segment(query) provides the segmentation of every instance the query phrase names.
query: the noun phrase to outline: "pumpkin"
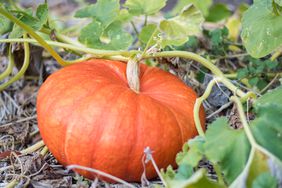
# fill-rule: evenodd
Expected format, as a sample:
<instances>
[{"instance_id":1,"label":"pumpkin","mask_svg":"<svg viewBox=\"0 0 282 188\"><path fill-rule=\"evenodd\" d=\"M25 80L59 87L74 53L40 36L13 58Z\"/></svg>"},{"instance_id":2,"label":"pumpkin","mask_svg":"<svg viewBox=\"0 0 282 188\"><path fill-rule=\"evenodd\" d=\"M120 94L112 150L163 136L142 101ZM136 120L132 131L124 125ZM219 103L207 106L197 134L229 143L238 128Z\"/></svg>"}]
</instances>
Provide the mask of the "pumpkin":
<instances>
[{"instance_id":1,"label":"pumpkin","mask_svg":"<svg viewBox=\"0 0 282 188\"><path fill-rule=\"evenodd\" d=\"M148 146L153 152L153 158L159 168L164 168L170 165L175 166L175 158L185 142L197 134L193 118L193 107L197 96L195 92L175 76L156 67L149 67L144 64L140 65L140 89L139 94L128 87L126 75L126 64L118 61L97 59L93 59L63 68L48 77L41 87L38 93L37 104L38 124L41 135L45 143L51 152L60 163L64 165L76 164L100 170L130 182L139 181L144 170L143 163L144 149ZM151 162L145 168L147 179L156 178L156 173ZM96 174L82 170L77 171L82 175L91 179L95 178ZM200 117L203 125L205 119L204 110L200 109Z\"/></svg>"}]
</instances>

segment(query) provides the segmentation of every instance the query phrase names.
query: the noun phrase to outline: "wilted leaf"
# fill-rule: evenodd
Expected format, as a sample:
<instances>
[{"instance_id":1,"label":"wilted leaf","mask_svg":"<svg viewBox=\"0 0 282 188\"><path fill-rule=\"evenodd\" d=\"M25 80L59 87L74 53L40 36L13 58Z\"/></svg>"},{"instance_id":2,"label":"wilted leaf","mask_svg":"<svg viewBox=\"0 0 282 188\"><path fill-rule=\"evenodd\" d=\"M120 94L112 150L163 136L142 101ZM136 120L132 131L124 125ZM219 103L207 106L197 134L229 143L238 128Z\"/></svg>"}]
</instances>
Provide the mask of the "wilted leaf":
<instances>
[{"instance_id":1,"label":"wilted leaf","mask_svg":"<svg viewBox=\"0 0 282 188\"><path fill-rule=\"evenodd\" d=\"M228 29L229 33L228 38L233 41L236 42L238 39L241 29L241 22L239 18L235 16L230 17L227 21L226 26Z\"/></svg>"},{"instance_id":2,"label":"wilted leaf","mask_svg":"<svg viewBox=\"0 0 282 188\"><path fill-rule=\"evenodd\" d=\"M267 1L263 0L256 0L252 6L243 14L242 23L242 31L241 36L246 48L248 53L254 57L258 58L263 57L267 55L275 50L282 45L282 37L281 33L282 27L282 16L274 14L267 6Z\"/></svg>"}]
</instances>

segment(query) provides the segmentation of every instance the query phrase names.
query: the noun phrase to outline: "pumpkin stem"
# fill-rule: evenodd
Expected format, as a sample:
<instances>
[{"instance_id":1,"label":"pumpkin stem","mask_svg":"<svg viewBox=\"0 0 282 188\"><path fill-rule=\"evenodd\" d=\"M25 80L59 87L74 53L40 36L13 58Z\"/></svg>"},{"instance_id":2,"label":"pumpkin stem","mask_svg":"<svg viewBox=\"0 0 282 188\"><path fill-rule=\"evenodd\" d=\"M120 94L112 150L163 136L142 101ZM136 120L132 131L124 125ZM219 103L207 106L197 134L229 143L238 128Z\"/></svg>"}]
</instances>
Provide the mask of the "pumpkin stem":
<instances>
[{"instance_id":1,"label":"pumpkin stem","mask_svg":"<svg viewBox=\"0 0 282 188\"><path fill-rule=\"evenodd\" d=\"M128 62L127 61L126 72L127 81L129 86L134 92L139 93L140 89L140 81L139 77L140 73L139 60L138 62L137 58L130 58Z\"/></svg>"}]
</instances>

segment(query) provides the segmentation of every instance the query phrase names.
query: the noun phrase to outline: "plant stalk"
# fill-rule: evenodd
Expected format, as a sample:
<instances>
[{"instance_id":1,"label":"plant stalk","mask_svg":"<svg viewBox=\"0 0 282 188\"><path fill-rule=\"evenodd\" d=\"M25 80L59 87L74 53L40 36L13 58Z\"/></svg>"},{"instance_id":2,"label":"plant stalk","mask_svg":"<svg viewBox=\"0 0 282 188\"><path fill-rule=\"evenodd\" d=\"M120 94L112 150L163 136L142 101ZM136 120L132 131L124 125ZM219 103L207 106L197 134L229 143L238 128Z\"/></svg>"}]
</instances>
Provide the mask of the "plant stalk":
<instances>
[{"instance_id":1,"label":"plant stalk","mask_svg":"<svg viewBox=\"0 0 282 188\"><path fill-rule=\"evenodd\" d=\"M30 53L29 44L26 42L24 42L24 60L23 65L17 74L8 81L4 83L1 85L0 86L0 91L4 90L6 88L16 81L20 79L24 74L28 67L30 62ZM28 36L25 34L22 36L25 38ZM10 62L11 60L13 65L13 60L11 57Z\"/></svg>"},{"instance_id":2,"label":"plant stalk","mask_svg":"<svg viewBox=\"0 0 282 188\"><path fill-rule=\"evenodd\" d=\"M23 29L43 46L52 56L60 65L64 66L66 65L64 61L57 52L44 41L44 39L43 39L29 26L25 24L21 21L15 17L10 13L7 11L1 6L0 9L0 14L1 14L13 22L18 25Z\"/></svg>"}]
</instances>

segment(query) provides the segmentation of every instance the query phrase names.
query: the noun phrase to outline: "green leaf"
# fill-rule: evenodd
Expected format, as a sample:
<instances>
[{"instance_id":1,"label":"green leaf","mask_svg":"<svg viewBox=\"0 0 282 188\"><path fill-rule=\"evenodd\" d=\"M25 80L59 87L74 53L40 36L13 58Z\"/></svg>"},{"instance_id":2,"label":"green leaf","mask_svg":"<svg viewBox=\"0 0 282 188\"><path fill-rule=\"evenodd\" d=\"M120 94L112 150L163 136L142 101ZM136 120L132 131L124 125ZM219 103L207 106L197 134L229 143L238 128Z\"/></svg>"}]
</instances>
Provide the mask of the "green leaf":
<instances>
[{"instance_id":1,"label":"green leaf","mask_svg":"<svg viewBox=\"0 0 282 188\"><path fill-rule=\"evenodd\" d=\"M132 19L132 15L130 14L129 13L127 9L121 9L119 12L118 16L116 20L123 22L127 22L131 20Z\"/></svg>"},{"instance_id":2,"label":"green leaf","mask_svg":"<svg viewBox=\"0 0 282 188\"><path fill-rule=\"evenodd\" d=\"M123 30L121 22L116 21L111 24L105 29L101 23L97 21L92 21L92 22L82 29L80 34L79 41L83 43L87 46L93 48L100 49L115 50L119 50L126 49L130 46L132 42L132 38L131 35Z\"/></svg>"},{"instance_id":3,"label":"green leaf","mask_svg":"<svg viewBox=\"0 0 282 188\"><path fill-rule=\"evenodd\" d=\"M253 148L249 156L248 162L242 172L230 186L230 188L247 187L251 187L255 179L263 173L268 172L269 170L268 160L268 156L267 156L261 152Z\"/></svg>"},{"instance_id":4,"label":"green leaf","mask_svg":"<svg viewBox=\"0 0 282 188\"><path fill-rule=\"evenodd\" d=\"M16 24L14 24L14 25L11 32L10 31L9 38L18 38L22 37L23 33L23 31L21 27Z\"/></svg>"},{"instance_id":5,"label":"green leaf","mask_svg":"<svg viewBox=\"0 0 282 188\"><path fill-rule=\"evenodd\" d=\"M217 4L212 5L212 7L210 8L208 16L206 17L206 21L213 22L217 22L227 18L232 14L230 10L228 9L227 5L221 3L217 3Z\"/></svg>"},{"instance_id":6,"label":"green leaf","mask_svg":"<svg viewBox=\"0 0 282 188\"><path fill-rule=\"evenodd\" d=\"M265 61L266 66L270 69L272 69L276 68L279 64L277 60L274 61L268 60Z\"/></svg>"},{"instance_id":7,"label":"green leaf","mask_svg":"<svg viewBox=\"0 0 282 188\"><path fill-rule=\"evenodd\" d=\"M246 68L241 68L243 69L238 69L237 72L237 79L241 80L242 79L247 77L249 73L248 69Z\"/></svg>"},{"instance_id":8,"label":"green leaf","mask_svg":"<svg viewBox=\"0 0 282 188\"><path fill-rule=\"evenodd\" d=\"M257 109L257 114L258 118L255 119L252 123L252 131L256 140L259 144L265 148L279 159L282 160L282 123L281 125L282 119L282 115L281 94L277 100L275 101L279 100L281 101L276 103L268 104L260 105ZM273 97L278 95L274 95L271 97Z\"/></svg>"},{"instance_id":9,"label":"green leaf","mask_svg":"<svg viewBox=\"0 0 282 188\"><path fill-rule=\"evenodd\" d=\"M40 5L37 8L36 12L36 16L39 20L39 23L40 25L38 29L41 29L43 25L47 23L48 19L48 5L45 3Z\"/></svg>"},{"instance_id":10,"label":"green leaf","mask_svg":"<svg viewBox=\"0 0 282 188\"><path fill-rule=\"evenodd\" d=\"M192 175L189 179L185 178L179 179L181 178L176 178L174 175L170 174L165 174L163 173L162 175L164 179L167 184L167 188L221 188L226 187L208 179L205 174L206 174L206 171L204 169L200 169Z\"/></svg>"},{"instance_id":11,"label":"green leaf","mask_svg":"<svg viewBox=\"0 0 282 188\"><path fill-rule=\"evenodd\" d=\"M156 13L162 8L166 5L166 0L127 0L124 5L124 7L128 8L130 14L135 15L151 15Z\"/></svg>"},{"instance_id":12,"label":"green leaf","mask_svg":"<svg viewBox=\"0 0 282 188\"><path fill-rule=\"evenodd\" d=\"M185 7L181 14L173 18L161 21L160 25L160 29L163 34L163 38L161 44L162 47L173 45L178 46L183 44L188 40L188 36L195 35L199 34L201 31L201 24L203 21L203 17L201 13L196 7L191 4L191 5Z\"/></svg>"},{"instance_id":13,"label":"green leaf","mask_svg":"<svg viewBox=\"0 0 282 188\"><path fill-rule=\"evenodd\" d=\"M277 87L276 89L269 91L265 94L259 98L255 101L254 105L257 110L262 106L271 104L275 104L281 106L282 106L282 102L281 98L282 94L282 86Z\"/></svg>"},{"instance_id":14,"label":"green leaf","mask_svg":"<svg viewBox=\"0 0 282 188\"><path fill-rule=\"evenodd\" d=\"M225 118L219 118L209 126L206 132L205 154L206 154L208 160L209 160L215 164L218 163L222 171L225 176L226 180L229 184L242 172L245 167L247 160L249 156L250 149L250 145L243 130L242 129L236 130L232 129L228 124L228 120Z\"/></svg>"},{"instance_id":15,"label":"green leaf","mask_svg":"<svg viewBox=\"0 0 282 188\"><path fill-rule=\"evenodd\" d=\"M98 0L97 3L93 4L81 9L76 12L75 17L81 18L90 17L99 22L105 27L106 27L116 20L117 16L119 13L120 9L120 5L118 0Z\"/></svg>"},{"instance_id":16,"label":"green leaf","mask_svg":"<svg viewBox=\"0 0 282 188\"><path fill-rule=\"evenodd\" d=\"M266 172L261 174L255 179L255 180L252 185L252 188L277 188L278 186L277 180L268 172Z\"/></svg>"},{"instance_id":17,"label":"green leaf","mask_svg":"<svg viewBox=\"0 0 282 188\"><path fill-rule=\"evenodd\" d=\"M269 54L275 50L282 45L282 35L280 34L282 29L282 16L274 14L272 11L267 8L267 1L263 0L256 0L252 6L243 14L242 23L242 31L241 36L248 53L252 56L258 58L263 57Z\"/></svg>"},{"instance_id":18,"label":"green leaf","mask_svg":"<svg viewBox=\"0 0 282 188\"><path fill-rule=\"evenodd\" d=\"M32 28L36 31L40 30L43 26L43 25L47 23L48 17L48 8L47 4L43 4L39 5L36 11L36 16L34 17L32 16L33 14L31 9L28 9L24 11L14 11L19 14L16 16L24 23ZM23 31L21 27L20 27L16 24L14 24L13 28L10 34L9 33L9 38L18 38L22 37L24 31Z\"/></svg>"},{"instance_id":19,"label":"green leaf","mask_svg":"<svg viewBox=\"0 0 282 188\"><path fill-rule=\"evenodd\" d=\"M251 86L253 86L257 85L258 81L259 83L259 78L257 77L252 77L254 78L250 78L248 81Z\"/></svg>"},{"instance_id":20,"label":"green leaf","mask_svg":"<svg viewBox=\"0 0 282 188\"><path fill-rule=\"evenodd\" d=\"M209 8L212 4L212 0L178 0L177 3L169 14L170 17L177 15L183 8L184 7L192 3L193 5L201 11L204 16L207 16L208 14Z\"/></svg>"},{"instance_id":21,"label":"green leaf","mask_svg":"<svg viewBox=\"0 0 282 188\"><path fill-rule=\"evenodd\" d=\"M203 158L204 154L204 144L205 142L203 138L199 136L197 136L197 137L188 141L188 143L184 144L182 151L183 152L178 153L176 159L176 161L178 165L187 164L193 167L196 167L201 159Z\"/></svg>"},{"instance_id":22,"label":"green leaf","mask_svg":"<svg viewBox=\"0 0 282 188\"><path fill-rule=\"evenodd\" d=\"M1 15L0 16L0 35L4 34L10 30L12 25L11 23L5 16Z\"/></svg>"},{"instance_id":23,"label":"green leaf","mask_svg":"<svg viewBox=\"0 0 282 188\"><path fill-rule=\"evenodd\" d=\"M274 1L277 5L282 6L282 0L274 0Z\"/></svg>"},{"instance_id":24,"label":"green leaf","mask_svg":"<svg viewBox=\"0 0 282 188\"><path fill-rule=\"evenodd\" d=\"M211 41L213 46L217 46L221 45L224 41L224 40L228 35L228 29L225 27L221 28L220 28L210 31L209 34L210 38L211 36Z\"/></svg>"},{"instance_id":25,"label":"green leaf","mask_svg":"<svg viewBox=\"0 0 282 188\"><path fill-rule=\"evenodd\" d=\"M141 42L145 44L147 44L150 39L157 28L157 25L153 24L150 24L146 25L146 26L142 28L141 32L140 32L138 37ZM157 42L156 41L152 41L152 43L148 45L154 45L152 44ZM156 32L154 37L156 37L159 32Z\"/></svg>"}]
</instances>

